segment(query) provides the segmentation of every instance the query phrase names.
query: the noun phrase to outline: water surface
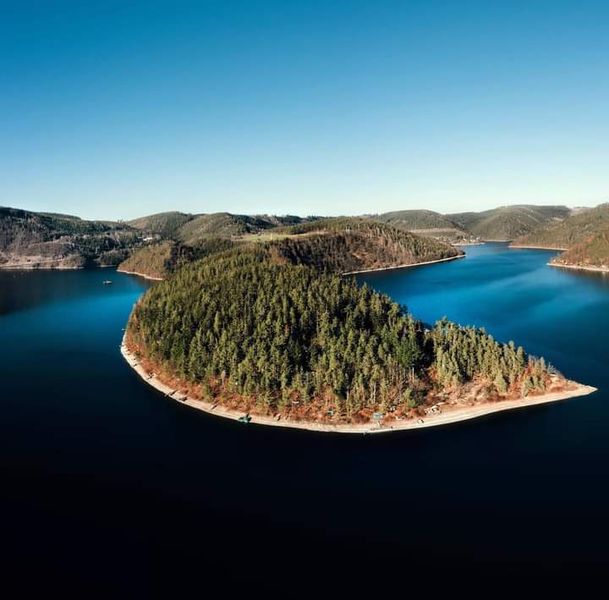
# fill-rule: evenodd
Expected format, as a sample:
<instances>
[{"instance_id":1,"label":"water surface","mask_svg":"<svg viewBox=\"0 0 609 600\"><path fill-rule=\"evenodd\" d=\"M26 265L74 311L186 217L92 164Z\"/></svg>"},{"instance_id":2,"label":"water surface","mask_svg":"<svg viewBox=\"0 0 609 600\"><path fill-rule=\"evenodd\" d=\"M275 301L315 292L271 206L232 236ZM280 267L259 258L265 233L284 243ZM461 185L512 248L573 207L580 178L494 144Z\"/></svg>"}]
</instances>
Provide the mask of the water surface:
<instances>
[{"instance_id":1,"label":"water surface","mask_svg":"<svg viewBox=\"0 0 609 600\"><path fill-rule=\"evenodd\" d=\"M502 574L506 563L519 573L559 571L608 562L606 507L609 501L609 368L609 278L548 268L550 252L507 249L503 244L467 248L467 259L413 269L364 275L358 279L388 294L428 323L444 315L461 323L485 326L497 339L515 341L534 354L542 354L569 377L601 388L595 395L441 428L374 436L345 436L247 426L207 415L163 398L139 379L123 361L118 350L124 325L134 301L150 284L136 277L102 271L0 273L0 460L3 482L0 517L9 570L28 579L34 562L40 578L109 592L117 586L140 597L176 591L193 582L206 589L218 584L247 593L263 587L290 596L289 590L316 593L321 576L330 580L325 589L348 582L356 589L378 588L386 571L405 577L434 573L438 564L455 573ZM101 285L110 276L113 286Z\"/></svg>"}]
</instances>

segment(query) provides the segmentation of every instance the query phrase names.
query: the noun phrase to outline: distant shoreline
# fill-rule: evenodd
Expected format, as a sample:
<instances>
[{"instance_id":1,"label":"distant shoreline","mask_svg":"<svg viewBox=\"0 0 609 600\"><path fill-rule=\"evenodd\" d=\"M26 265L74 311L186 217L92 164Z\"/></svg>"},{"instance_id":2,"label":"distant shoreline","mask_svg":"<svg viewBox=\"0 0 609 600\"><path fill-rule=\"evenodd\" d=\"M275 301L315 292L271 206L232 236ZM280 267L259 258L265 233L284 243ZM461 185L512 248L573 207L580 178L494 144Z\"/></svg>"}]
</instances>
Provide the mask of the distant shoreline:
<instances>
[{"instance_id":1,"label":"distant shoreline","mask_svg":"<svg viewBox=\"0 0 609 600\"><path fill-rule=\"evenodd\" d=\"M385 425L380 423L348 424L335 424L307 421L296 421L276 418L271 416L247 414L250 424L309 430L318 432L356 434L375 434L439 426L482 417L489 414L553 402L586 395L598 391L594 387L582 385L574 382L568 382L573 385L573 389L536 396L526 397L514 400L503 400L471 406L452 408L440 413L423 418L393 421ZM122 355L133 370L147 383L171 400L219 417L238 420L246 416L244 412L224 407L217 403L208 402L190 397L165 384L157 377L149 373L141 366L137 357L127 349L124 336L120 348Z\"/></svg>"},{"instance_id":2,"label":"distant shoreline","mask_svg":"<svg viewBox=\"0 0 609 600\"><path fill-rule=\"evenodd\" d=\"M580 266L579 265L565 264L558 263L548 262L548 266L574 270L580 270L585 271L605 273L609 273L609 267Z\"/></svg>"},{"instance_id":3,"label":"distant shoreline","mask_svg":"<svg viewBox=\"0 0 609 600\"><path fill-rule=\"evenodd\" d=\"M116 268L116 272L125 274L134 275L150 280L157 281L162 281L165 279L161 277L156 277L142 273L133 271L129 271Z\"/></svg>"},{"instance_id":4,"label":"distant shoreline","mask_svg":"<svg viewBox=\"0 0 609 600\"><path fill-rule=\"evenodd\" d=\"M341 275L351 275L369 273L373 272L403 269L427 265L450 261L461 258L465 258L465 254L462 254L454 256L435 260L416 263L406 264L394 266L384 267L347 272L346 272Z\"/></svg>"},{"instance_id":5,"label":"distant shoreline","mask_svg":"<svg viewBox=\"0 0 609 600\"><path fill-rule=\"evenodd\" d=\"M567 248L551 247L544 246L524 245L518 245L510 244L509 249L530 249L541 250L558 251L563 252L567 250Z\"/></svg>"}]
</instances>

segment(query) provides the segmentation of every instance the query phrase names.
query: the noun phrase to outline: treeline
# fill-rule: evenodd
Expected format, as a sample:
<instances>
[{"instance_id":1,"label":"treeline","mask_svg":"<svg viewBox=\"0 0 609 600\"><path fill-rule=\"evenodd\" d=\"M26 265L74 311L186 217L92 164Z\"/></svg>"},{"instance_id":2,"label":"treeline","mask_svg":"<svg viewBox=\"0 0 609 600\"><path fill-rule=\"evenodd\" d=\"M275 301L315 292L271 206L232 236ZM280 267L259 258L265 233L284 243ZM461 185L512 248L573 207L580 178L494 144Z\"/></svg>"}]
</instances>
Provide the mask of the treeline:
<instances>
[{"instance_id":1,"label":"treeline","mask_svg":"<svg viewBox=\"0 0 609 600\"><path fill-rule=\"evenodd\" d=\"M368 419L375 411L404 414L427 402L433 395L477 381L492 395L544 389L548 375L545 364L527 357L522 349L498 343L481 330L458 327L443 320L430 332L386 296L357 285L355 280L305 265L281 264L273 261L263 247L247 247L221 253L180 269L174 276L150 289L135 306L128 327L127 344L164 371L196 387L203 398L245 405L266 413L315 414L317 418L352 420Z\"/></svg>"}]
</instances>

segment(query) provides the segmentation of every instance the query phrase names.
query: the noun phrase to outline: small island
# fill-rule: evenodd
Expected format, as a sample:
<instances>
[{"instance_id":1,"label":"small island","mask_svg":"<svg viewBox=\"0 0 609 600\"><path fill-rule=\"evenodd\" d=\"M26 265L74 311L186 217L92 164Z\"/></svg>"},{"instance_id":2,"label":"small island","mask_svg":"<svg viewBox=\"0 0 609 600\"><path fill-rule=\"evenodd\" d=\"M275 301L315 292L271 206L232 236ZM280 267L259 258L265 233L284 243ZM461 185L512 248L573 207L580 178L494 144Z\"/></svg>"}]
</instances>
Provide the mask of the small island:
<instances>
[{"instance_id":1,"label":"small island","mask_svg":"<svg viewBox=\"0 0 609 600\"><path fill-rule=\"evenodd\" d=\"M474 418L490 413L590 394L595 389L568 380L542 359L529 356L513 343L501 344L482 329L460 326L443 319L434 326L424 325L386 296L359 284L344 272L435 262L463 256L453 246L362 220L340 219L316 226L314 231L292 231L276 242L241 244L186 265L146 292L133 309L121 348L124 357L143 379L170 398L209 413L246 422L331 432L364 433L427 427Z\"/></svg>"}]
</instances>

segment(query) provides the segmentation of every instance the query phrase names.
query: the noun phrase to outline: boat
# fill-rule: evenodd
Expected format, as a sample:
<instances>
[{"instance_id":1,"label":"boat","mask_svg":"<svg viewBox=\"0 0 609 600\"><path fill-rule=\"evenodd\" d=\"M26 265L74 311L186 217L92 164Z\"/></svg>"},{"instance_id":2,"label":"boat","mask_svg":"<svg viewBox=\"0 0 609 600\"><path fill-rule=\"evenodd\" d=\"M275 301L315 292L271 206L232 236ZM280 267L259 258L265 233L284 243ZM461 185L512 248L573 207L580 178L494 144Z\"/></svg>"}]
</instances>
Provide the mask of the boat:
<instances>
[{"instance_id":1,"label":"boat","mask_svg":"<svg viewBox=\"0 0 609 600\"><path fill-rule=\"evenodd\" d=\"M241 423L248 424L251 420L251 415L250 417L249 413L238 418L238 421Z\"/></svg>"},{"instance_id":2,"label":"boat","mask_svg":"<svg viewBox=\"0 0 609 600\"><path fill-rule=\"evenodd\" d=\"M110 280L104 280L103 283L103 285L111 285L112 283L112 281Z\"/></svg>"}]
</instances>

